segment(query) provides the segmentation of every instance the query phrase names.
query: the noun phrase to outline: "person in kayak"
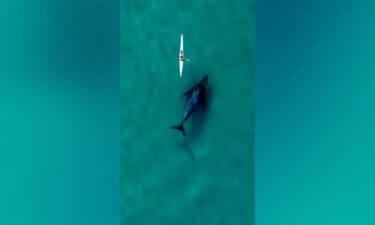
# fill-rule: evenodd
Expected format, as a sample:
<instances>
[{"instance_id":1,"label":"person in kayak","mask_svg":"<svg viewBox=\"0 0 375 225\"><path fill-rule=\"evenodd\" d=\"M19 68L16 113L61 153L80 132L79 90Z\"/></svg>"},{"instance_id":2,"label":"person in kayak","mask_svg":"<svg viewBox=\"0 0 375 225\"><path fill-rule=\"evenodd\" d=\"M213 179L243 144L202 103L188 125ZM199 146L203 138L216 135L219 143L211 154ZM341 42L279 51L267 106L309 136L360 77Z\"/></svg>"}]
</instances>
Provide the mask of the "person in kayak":
<instances>
[{"instance_id":1,"label":"person in kayak","mask_svg":"<svg viewBox=\"0 0 375 225\"><path fill-rule=\"evenodd\" d=\"M188 63L189 62L191 61L187 58L184 58L184 55L182 51L181 51L179 55L179 60L181 61L185 61L185 59Z\"/></svg>"}]
</instances>

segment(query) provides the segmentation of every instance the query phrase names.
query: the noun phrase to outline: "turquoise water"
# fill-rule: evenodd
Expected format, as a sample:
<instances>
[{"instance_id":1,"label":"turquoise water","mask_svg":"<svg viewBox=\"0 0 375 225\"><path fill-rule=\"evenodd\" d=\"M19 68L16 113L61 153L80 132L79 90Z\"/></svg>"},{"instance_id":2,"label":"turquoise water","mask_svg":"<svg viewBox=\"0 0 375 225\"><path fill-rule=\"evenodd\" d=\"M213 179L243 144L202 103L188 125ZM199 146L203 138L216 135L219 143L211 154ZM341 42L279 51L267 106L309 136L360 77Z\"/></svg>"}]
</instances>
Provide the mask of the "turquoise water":
<instances>
[{"instance_id":1,"label":"turquoise water","mask_svg":"<svg viewBox=\"0 0 375 225\"><path fill-rule=\"evenodd\" d=\"M375 51L375 1L370 1L265 1L257 2L256 33L257 37L256 70L256 203L256 225L366 225L375 224L374 210L375 170L374 157L375 107L374 103L375 69L374 65Z\"/></svg>"},{"instance_id":2,"label":"turquoise water","mask_svg":"<svg viewBox=\"0 0 375 225\"><path fill-rule=\"evenodd\" d=\"M254 216L253 212L254 150L253 146L254 120L254 3L248 0L232 2L226 1L137 1L122 1L121 10L121 70L122 112L121 127L122 135L121 168L121 204L122 224L237 224L253 224ZM186 124L187 137L169 128L181 121L184 102L181 98L182 93L202 78L205 73L209 75L207 95L208 106L206 110L197 112ZM184 33L185 57L191 59L190 63L185 63L182 79L178 74L178 56L180 33Z\"/></svg>"},{"instance_id":3,"label":"turquoise water","mask_svg":"<svg viewBox=\"0 0 375 225\"><path fill-rule=\"evenodd\" d=\"M118 3L111 1L55 1L34 0L30 1L0 1L0 8L0 131L0 224L9 225L118 225L119 221L119 169L119 100L119 18Z\"/></svg>"}]
</instances>

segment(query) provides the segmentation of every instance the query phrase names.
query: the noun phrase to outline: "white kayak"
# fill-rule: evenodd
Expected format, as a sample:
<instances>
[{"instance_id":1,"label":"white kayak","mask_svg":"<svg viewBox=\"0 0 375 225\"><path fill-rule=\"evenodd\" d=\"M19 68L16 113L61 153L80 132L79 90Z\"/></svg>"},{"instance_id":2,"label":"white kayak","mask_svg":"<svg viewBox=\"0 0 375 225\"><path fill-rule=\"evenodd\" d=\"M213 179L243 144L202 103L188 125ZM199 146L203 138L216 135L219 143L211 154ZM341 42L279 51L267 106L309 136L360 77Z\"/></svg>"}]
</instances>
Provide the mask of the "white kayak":
<instances>
[{"instance_id":1,"label":"white kayak","mask_svg":"<svg viewBox=\"0 0 375 225\"><path fill-rule=\"evenodd\" d=\"M181 34L180 46L179 59L179 69L180 77L182 76L183 66L184 55L183 48L183 34Z\"/></svg>"}]
</instances>

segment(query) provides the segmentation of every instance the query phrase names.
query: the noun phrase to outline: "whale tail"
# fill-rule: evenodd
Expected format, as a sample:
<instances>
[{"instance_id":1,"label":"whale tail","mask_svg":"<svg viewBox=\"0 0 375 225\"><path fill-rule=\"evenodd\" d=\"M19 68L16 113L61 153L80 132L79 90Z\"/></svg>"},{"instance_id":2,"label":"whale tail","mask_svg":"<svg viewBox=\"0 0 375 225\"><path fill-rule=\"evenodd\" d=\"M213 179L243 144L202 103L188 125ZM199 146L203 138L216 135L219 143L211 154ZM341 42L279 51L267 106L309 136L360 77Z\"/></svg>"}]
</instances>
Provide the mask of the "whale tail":
<instances>
[{"instance_id":1,"label":"whale tail","mask_svg":"<svg viewBox=\"0 0 375 225\"><path fill-rule=\"evenodd\" d=\"M183 126L183 124L179 124L181 125L172 126L169 128L174 129L181 131L184 136L186 136L186 134L185 130Z\"/></svg>"}]
</instances>

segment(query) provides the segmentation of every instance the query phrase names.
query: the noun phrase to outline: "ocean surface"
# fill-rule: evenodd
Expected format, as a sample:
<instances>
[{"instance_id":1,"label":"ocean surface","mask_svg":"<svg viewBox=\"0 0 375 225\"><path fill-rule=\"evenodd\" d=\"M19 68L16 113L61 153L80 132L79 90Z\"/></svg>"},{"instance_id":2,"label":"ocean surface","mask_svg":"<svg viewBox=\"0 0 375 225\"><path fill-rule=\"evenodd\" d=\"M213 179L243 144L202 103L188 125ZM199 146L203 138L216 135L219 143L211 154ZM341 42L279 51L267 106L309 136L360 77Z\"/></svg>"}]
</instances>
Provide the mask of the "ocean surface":
<instances>
[{"instance_id":1,"label":"ocean surface","mask_svg":"<svg viewBox=\"0 0 375 225\"><path fill-rule=\"evenodd\" d=\"M375 1L258 1L256 5L256 173L256 225L366 225L375 224L374 211L375 191L375 116L375 66Z\"/></svg>"},{"instance_id":2,"label":"ocean surface","mask_svg":"<svg viewBox=\"0 0 375 225\"><path fill-rule=\"evenodd\" d=\"M178 224L203 225L228 224L243 225L254 224L254 53L254 1L249 0L237 1L205 0L176 1L164 0L157 1L135 0L128 0L121 3L121 97L122 101L121 134L121 224L134 225L173 225ZM209 77L207 95L207 109L196 112L185 124L186 137L168 127L180 123L183 115L184 101L181 97L183 93L201 79L206 73ZM184 44L185 56L191 60L184 63L183 77L179 77L178 56L181 33L184 33Z\"/></svg>"}]
</instances>

